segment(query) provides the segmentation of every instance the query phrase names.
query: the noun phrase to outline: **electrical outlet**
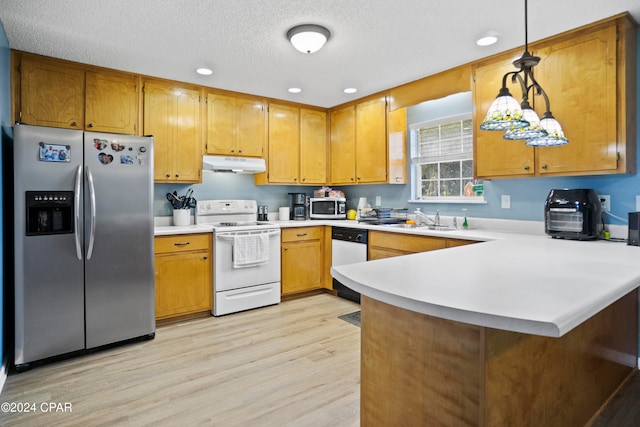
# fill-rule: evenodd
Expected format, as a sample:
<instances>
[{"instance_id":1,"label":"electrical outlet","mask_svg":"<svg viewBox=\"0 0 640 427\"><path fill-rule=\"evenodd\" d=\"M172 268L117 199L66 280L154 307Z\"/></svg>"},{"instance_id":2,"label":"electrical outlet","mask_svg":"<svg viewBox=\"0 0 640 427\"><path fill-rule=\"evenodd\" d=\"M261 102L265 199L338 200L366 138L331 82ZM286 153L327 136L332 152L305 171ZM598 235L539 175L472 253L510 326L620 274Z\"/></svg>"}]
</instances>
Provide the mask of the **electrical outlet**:
<instances>
[{"instance_id":1,"label":"electrical outlet","mask_svg":"<svg viewBox=\"0 0 640 427\"><path fill-rule=\"evenodd\" d=\"M636 209L635 207L636 212L640 212L640 195L636 195L636 205L635 203Z\"/></svg>"},{"instance_id":2,"label":"electrical outlet","mask_svg":"<svg viewBox=\"0 0 640 427\"><path fill-rule=\"evenodd\" d=\"M603 212L610 212L611 207L610 202L611 204L610 195L598 195L599 199L601 203L601 208Z\"/></svg>"},{"instance_id":3,"label":"electrical outlet","mask_svg":"<svg viewBox=\"0 0 640 427\"><path fill-rule=\"evenodd\" d=\"M382 205L381 200L381 196L376 196L375 199L375 205L379 207L380 206Z\"/></svg>"},{"instance_id":4,"label":"electrical outlet","mask_svg":"<svg viewBox=\"0 0 640 427\"><path fill-rule=\"evenodd\" d=\"M504 209L510 209L511 200L510 199L510 195L502 195L501 198L501 207Z\"/></svg>"}]
</instances>

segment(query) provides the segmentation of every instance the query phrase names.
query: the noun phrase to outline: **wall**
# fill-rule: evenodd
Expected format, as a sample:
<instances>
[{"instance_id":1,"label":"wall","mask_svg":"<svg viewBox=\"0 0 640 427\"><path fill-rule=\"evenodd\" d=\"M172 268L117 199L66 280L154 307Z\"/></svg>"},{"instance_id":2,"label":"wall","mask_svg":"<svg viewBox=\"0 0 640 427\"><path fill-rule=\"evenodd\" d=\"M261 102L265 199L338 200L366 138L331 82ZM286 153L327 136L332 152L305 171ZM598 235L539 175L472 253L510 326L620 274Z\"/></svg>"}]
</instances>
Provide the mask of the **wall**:
<instances>
[{"instance_id":1,"label":"wall","mask_svg":"<svg viewBox=\"0 0 640 427\"><path fill-rule=\"evenodd\" d=\"M0 23L0 124L2 137L0 151L0 176L3 176L2 163L3 165L3 155L9 142L10 135L12 135L11 125L10 86L10 51L8 41L2 23ZM5 290L5 280L6 274L3 261L3 248L6 243L4 237L3 227L0 227L0 242L4 242L0 246L0 269L3 273L0 278L0 355L2 362L2 369L0 372L0 391L2 390L8 369L7 362L8 357L5 353L8 349L5 340L10 335L4 330L11 325L11 322L5 322L4 316L7 311L4 304L10 302L5 297L7 290ZM2 205L0 208L0 216L4 225L4 217L3 212L6 206ZM5 200L2 196L3 190L2 185L0 185L0 200Z\"/></svg>"}]
</instances>

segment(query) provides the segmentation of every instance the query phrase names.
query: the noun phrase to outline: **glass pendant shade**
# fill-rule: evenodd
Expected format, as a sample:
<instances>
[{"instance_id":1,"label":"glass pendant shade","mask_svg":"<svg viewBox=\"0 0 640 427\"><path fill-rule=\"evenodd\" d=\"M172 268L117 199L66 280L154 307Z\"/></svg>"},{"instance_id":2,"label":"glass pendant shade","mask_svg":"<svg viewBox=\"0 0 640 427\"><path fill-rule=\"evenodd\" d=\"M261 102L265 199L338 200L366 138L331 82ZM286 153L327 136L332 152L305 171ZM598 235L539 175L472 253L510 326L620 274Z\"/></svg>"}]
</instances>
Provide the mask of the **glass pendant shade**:
<instances>
[{"instance_id":1,"label":"glass pendant shade","mask_svg":"<svg viewBox=\"0 0 640 427\"><path fill-rule=\"evenodd\" d=\"M526 127L508 130L503 137L504 139L511 140L526 140L547 135L547 132L540 127L540 120L536 112L530 108L523 108L523 118L530 124Z\"/></svg>"},{"instance_id":2,"label":"glass pendant shade","mask_svg":"<svg viewBox=\"0 0 640 427\"><path fill-rule=\"evenodd\" d=\"M531 146L559 146L568 144L568 141L558 121L550 115L545 114L540 122L540 126L547 134L547 135L530 139L526 141L526 145Z\"/></svg>"},{"instance_id":3,"label":"glass pendant shade","mask_svg":"<svg viewBox=\"0 0 640 427\"><path fill-rule=\"evenodd\" d=\"M519 103L511 95L508 91L503 88L500 92L499 96L492 103L482 124L480 125L480 129L487 130L503 131L521 128L528 126L529 124L523 117L523 112Z\"/></svg>"}]
</instances>

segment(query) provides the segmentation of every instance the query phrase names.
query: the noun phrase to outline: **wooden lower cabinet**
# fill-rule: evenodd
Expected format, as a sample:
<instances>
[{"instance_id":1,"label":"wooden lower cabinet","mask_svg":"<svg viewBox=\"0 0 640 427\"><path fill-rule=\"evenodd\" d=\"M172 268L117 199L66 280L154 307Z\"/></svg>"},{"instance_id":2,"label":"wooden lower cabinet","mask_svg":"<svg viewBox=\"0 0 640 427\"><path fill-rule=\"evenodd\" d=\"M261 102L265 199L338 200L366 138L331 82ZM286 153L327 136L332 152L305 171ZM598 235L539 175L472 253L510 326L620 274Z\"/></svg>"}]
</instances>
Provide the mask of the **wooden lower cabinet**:
<instances>
[{"instance_id":1,"label":"wooden lower cabinet","mask_svg":"<svg viewBox=\"0 0 640 427\"><path fill-rule=\"evenodd\" d=\"M281 230L281 283L283 296L299 293L312 290L322 289L324 284L324 225L307 227L285 228Z\"/></svg>"},{"instance_id":2,"label":"wooden lower cabinet","mask_svg":"<svg viewBox=\"0 0 640 427\"><path fill-rule=\"evenodd\" d=\"M212 234L194 234L163 236L155 237L155 284L156 320L163 320L210 312L212 308Z\"/></svg>"},{"instance_id":3,"label":"wooden lower cabinet","mask_svg":"<svg viewBox=\"0 0 640 427\"><path fill-rule=\"evenodd\" d=\"M368 240L368 259L373 260L441 249L469 244L478 242L469 240L445 238L437 237L412 235L390 232L373 231L369 231Z\"/></svg>"}]
</instances>

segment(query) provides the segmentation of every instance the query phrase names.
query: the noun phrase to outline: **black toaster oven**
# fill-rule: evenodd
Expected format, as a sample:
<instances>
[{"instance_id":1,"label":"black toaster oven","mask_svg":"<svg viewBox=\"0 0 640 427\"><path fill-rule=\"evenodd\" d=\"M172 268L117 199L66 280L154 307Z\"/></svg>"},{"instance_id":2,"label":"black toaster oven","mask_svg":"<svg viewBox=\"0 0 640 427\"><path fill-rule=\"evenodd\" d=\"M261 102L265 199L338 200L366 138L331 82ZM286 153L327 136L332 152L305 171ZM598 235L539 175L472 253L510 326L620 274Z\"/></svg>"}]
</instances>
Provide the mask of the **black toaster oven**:
<instances>
[{"instance_id":1,"label":"black toaster oven","mask_svg":"<svg viewBox=\"0 0 640 427\"><path fill-rule=\"evenodd\" d=\"M545 233L555 238L560 238L582 240L589 240L598 238L602 230L601 204L597 195L593 189L552 189L545 202Z\"/></svg>"}]
</instances>

